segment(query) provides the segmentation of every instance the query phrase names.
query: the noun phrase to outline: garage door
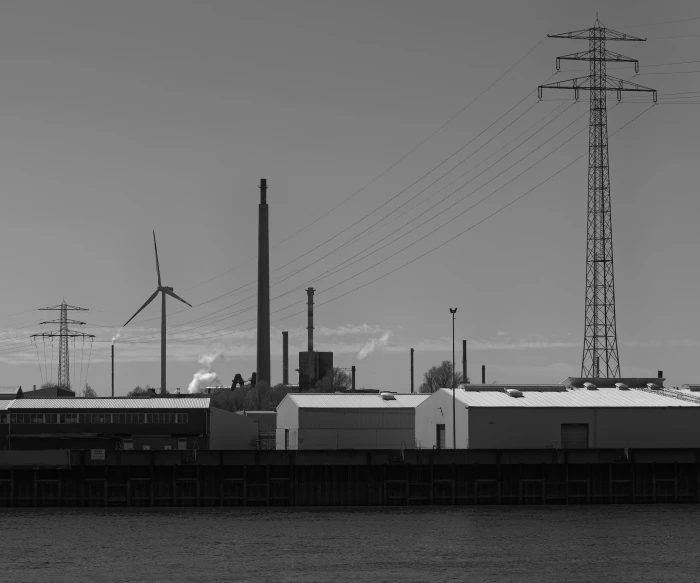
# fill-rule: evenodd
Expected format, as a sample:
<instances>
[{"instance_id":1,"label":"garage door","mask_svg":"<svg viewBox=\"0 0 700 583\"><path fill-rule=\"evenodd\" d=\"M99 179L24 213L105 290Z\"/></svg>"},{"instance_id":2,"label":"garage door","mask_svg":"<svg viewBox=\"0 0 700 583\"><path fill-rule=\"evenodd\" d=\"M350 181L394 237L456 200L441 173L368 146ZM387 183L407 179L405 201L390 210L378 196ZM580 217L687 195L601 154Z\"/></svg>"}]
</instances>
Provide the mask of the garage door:
<instances>
[{"instance_id":1,"label":"garage door","mask_svg":"<svg viewBox=\"0 0 700 583\"><path fill-rule=\"evenodd\" d=\"M588 448L589 438L589 424L561 424L561 446L565 449L584 449Z\"/></svg>"}]
</instances>

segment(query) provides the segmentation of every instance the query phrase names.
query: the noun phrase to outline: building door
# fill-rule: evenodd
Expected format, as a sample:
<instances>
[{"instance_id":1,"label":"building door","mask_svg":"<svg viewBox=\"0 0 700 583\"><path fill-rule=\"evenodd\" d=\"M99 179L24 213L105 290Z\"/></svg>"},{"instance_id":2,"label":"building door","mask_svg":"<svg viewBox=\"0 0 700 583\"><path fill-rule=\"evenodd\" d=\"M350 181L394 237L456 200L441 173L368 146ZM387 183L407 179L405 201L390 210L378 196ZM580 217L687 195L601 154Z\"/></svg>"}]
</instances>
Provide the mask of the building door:
<instances>
[{"instance_id":1,"label":"building door","mask_svg":"<svg viewBox=\"0 0 700 583\"><path fill-rule=\"evenodd\" d=\"M564 449L587 449L589 442L589 424L561 424L561 447Z\"/></svg>"},{"instance_id":2,"label":"building door","mask_svg":"<svg viewBox=\"0 0 700 583\"><path fill-rule=\"evenodd\" d=\"M187 439L185 438L178 438L178 450L187 450Z\"/></svg>"},{"instance_id":3,"label":"building door","mask_svg":"<svg viewBox=\"0 0 700 583\"><path fill-rule=\"evenodd\" d=\"M285 431L285 444L284 449L287 450L289 449L289 429L287 428L283 431Z\"/></svg>"},{"instance_id":4,"label":"building door","mask_svg":"<svg viewBox=\"0 0 700 583\"><path fill-rule=\"evenodd\" d=\"M445 449L445 424L437 424L436 427L437 435L436 439L437 449Z\"/></svg>"}]
</instances>

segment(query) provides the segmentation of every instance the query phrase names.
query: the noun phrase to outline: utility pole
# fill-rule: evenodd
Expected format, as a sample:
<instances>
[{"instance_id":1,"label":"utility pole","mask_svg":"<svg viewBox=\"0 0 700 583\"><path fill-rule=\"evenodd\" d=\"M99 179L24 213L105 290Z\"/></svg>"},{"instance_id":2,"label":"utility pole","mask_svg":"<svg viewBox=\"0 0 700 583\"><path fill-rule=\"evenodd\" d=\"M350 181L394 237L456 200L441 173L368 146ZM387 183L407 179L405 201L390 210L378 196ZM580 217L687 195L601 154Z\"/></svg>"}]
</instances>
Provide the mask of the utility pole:
<instances>
[{"instance_id":1,"label":"utility pole","mask_svg":"<svg viewBox=\"0 0 700 583\"><path fill-rule=\"evenodd\" d=\"M39 309L42 311L60 311L60 318L56 320L41 322L40 325L51 324L59 324L59 333L51 332L31 335L31 338L52 338L59 337L59 351L58 374L57 383L59 387L66 389L71 389L70 372L70 360L68 346L68 338L84 338L94 339L94 335L75 331L68 328L70 324L84 326L85 322L70 319L67 317L68 311L88 311L88 309L69 305L68 306L64 299L60 305L43 308Z\"/></svg>"},{"instance_id":2,"label":"utility pole","mask_svg":"<svg viewBox=\"0 0 700 583\"><path fill-rule=\"evenodd\" d=\"M455 336L455 315L457 311L457 308L450 308L450 312L452 315L452 384L453 418L453 448L457 450L456 437L456 408L455 385L455 346L454 342Z\"/></svg>"},{"instance_id":3,"label":"utility pole","mask_svg":"<svg viewBox=\"0 0 700 583\"><path fill-rule=\"evenodd\" d=\"M589 75L538 86L538 94L541 99L543 89L572 89L577 100L581 90L588 91L590 100L588 189L585 319L585 327L581 376L585 378L601 378L599 359L603 360L603 374L605 378L620 378L620 368L616 327L609 166L607 118L607 92L615 92L620 102L623 92L652 92L654 103L658 99L656 90L608 75L606 71L606 62L633 62L637 74L639 70L638 60L606 50L606 41L646 41L641 38L605 28L596 16L595 24L590 28L547 36L553 38L589 40L589 50L558 57L556 63L559 71L561 60L589 61Z\"/></svg>"}]
</instances>

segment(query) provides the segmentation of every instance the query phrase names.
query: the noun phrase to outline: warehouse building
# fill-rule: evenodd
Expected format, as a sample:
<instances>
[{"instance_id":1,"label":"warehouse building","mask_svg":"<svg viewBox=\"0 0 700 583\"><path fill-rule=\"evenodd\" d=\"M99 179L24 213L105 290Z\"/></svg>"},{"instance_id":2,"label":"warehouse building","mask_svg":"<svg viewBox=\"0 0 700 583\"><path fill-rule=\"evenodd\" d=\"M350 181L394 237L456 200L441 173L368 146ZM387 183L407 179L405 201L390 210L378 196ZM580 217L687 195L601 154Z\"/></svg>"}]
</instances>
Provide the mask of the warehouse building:
<instances>
[{"instance_id":1,"label":"warehouse building","mask_svg":"<svg viewBox=\"0 0 700 583\"><path fill-rule=\"evenodd\" d=\"M210 398L86 398L20 399L12 401L0 401L0 449L119 449L130 450L255 449L258 435L257 420L212 407Z\"/></svg>"},{"instance_id":2,"label":"warehouse building","mask_svg":"<svg viewBox=\"0 0 700 583\"><path fill-rule=\"evenodd\" d=\"M416 407L430 396L421 394L363 393L338 393L330 394L308 393L293 394L289 393L277 407L277 430L276 449L334 450L345 449L413 449L415 445L415 417Z\"/></svg>"},{"instance_id":3,"label":"warehouse building","mask_svg":"<svg viewBox=\"0 0 700 583\"><path fill-rule=\"evenodd\" d=\"M687 398L678 391L662 390L659 384L651 383L646 388L631 388L617 378L617 386L597 387L589 382L585 388L571 388L560 385L468 385L455 391L456 444L459 449L625 448L687 448L700 447L700 399ZM440 389L416 409L416 441L419 448L454 449L453 430L453 397L451 389ZM652 379L660 383L664 379Z\"/></svg>"}]
</instances>

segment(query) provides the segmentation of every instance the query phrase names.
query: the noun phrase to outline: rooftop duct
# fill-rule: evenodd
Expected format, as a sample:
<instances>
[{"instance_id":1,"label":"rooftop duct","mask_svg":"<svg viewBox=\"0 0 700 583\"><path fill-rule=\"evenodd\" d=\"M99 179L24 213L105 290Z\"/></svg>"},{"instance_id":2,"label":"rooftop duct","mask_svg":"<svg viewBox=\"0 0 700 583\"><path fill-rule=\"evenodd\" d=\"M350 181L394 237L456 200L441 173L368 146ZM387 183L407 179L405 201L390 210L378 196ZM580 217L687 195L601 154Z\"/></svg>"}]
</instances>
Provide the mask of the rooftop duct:
<instances>
[{"instance_id":1,"label":"rooftop duct","mask_svg":"<svg viewBox=\"0 0 700 583\"><path fill-rule=\"evenodd\" d=\"M617 388L620 390L629 390L629 388L626 384L619 382L621 383L615 383L616 388Z\"/></svg>"},{"instance_id":2,"label":"rooftop duct","mask_svg":"<svg viewBox=\"0 0 700 583\"><path fill-rule=\"evenodd\" d=\"M588 390L597 390L597 386L595 384L588 382L586 382L582 385Z\"/></svg>"},{"instance_id":3,"label":"rooftop duct","mask_svg":"<svg viewBox=\"0 0 700 583\"><path fill-rule=\"evenodd\" d=\"M383 400L395 400L395 396L391 393L387 392L381 392L380 395Z\"/></svg>"},{"instance_id":4,"label":"rooftop duct","mask_svg":"<svg viewBox=\"0 0 700 583\"><path fill-rule=\"evenodd\" d=\"M652 390L658 390L662 388L658 385L659 384L654 383L647 383L647 388L651 389Z\"/></svg>"},{"instance_id":5,"label":"rooftop duct","mask_svg":"<svg viewBox=\"0 0 700 583\"><path fill-rule=\"evenodd\" d=\"M517 389L508 388L504 390L508 395L515 398L518 397L523 397L523 392Z\"/></svg>"}]
</instances>

